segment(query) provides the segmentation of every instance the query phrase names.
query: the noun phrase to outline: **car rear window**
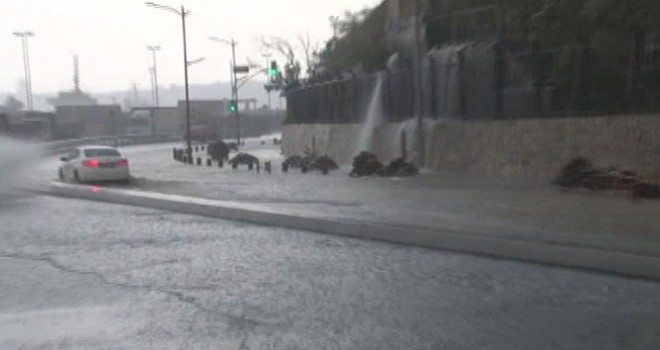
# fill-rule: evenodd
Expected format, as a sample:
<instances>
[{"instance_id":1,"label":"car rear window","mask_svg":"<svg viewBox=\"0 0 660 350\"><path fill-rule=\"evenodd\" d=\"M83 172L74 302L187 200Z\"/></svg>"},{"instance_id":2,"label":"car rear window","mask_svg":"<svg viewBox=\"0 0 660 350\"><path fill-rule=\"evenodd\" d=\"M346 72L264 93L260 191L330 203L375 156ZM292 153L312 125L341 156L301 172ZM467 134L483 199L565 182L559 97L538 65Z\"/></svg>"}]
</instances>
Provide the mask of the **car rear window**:
<instances>
[{"instance_id":1,"label":"car rear window","mask_svg":"<svg viewBox=\"0 0 660 350\"><path fill-rule=\"evenodd\" d=\"M89 149L84 151L85 158L102 157L120 157L121 155L117 150L111 149Z\"/></svg>"}]
</instances>

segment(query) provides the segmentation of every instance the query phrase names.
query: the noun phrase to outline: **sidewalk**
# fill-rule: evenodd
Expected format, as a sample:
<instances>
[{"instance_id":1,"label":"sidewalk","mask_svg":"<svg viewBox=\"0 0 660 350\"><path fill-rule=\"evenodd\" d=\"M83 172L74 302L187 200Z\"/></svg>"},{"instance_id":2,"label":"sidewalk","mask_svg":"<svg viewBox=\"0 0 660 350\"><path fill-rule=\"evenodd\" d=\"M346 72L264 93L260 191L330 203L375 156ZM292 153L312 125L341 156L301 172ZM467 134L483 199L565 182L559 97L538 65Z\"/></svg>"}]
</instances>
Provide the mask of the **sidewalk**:
<instances>
[{"instance_id":1,"label":"sidewalk","mask_svg":"<svg viewBox=\"0 0 660 350\"><path fill-rule=\"evenodd\" d=\"M350 169L345 168L325 176L318 174L301 174L298 170L283 174L280 169L281 157L270 140L265 147L251 139L244 150L264 160L273 160L273 175L251 172L244 168L235 171L228 167L222 169L183 165L172 160L171 145L127 149L127 155L131 158L133 175L137 177L140 190L235 202L294 215L354 222L368 222L438 231L606 250L660 257L660 201L633 202L629 198L585 192L564 192L549 185L529 182L523 184L502 180L467 178L449 174L428 174L410 179L351 178L347 175Z\"/></svg>"}]
</instances>

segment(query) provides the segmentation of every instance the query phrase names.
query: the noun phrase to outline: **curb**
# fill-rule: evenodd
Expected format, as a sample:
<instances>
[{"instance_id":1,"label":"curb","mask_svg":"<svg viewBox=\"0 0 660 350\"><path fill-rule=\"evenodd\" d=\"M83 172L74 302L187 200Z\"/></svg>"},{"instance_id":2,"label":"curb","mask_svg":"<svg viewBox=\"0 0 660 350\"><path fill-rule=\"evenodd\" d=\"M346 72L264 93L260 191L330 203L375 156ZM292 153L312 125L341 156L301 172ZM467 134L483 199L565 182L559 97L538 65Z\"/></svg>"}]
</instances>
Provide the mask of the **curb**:
<instances>
[{"instance_id":1,"label":"curb","mask_svg":"<svg viewBox=\"0 0 660 350\"><path fill-rule=\"evenodd\" d=\"M517 240L402 226L385 225L376 223L293 215L275 211L271 211L248 204L237 202L213 200L132 190L111 189L92 186L74 185L54 182L47 186L34 186L26 191L38 194L81 199L157 209L175 212L284 228L401 244L510 259L567 267L587 269L602 272L619 274L628 276L660 280L660 256L640 255L619 251Z\"/></svg>"}]
</instances>

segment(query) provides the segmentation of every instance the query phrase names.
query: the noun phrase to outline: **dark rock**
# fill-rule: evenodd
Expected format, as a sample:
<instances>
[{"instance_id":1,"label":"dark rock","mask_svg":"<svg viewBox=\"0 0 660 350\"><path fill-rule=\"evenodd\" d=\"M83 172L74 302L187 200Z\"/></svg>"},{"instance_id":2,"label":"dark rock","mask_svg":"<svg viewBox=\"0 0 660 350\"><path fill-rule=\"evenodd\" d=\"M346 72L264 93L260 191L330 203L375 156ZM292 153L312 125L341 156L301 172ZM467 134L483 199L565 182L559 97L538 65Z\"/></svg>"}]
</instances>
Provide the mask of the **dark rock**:
<instances>
[{"instance_id":1,"label":"dark rock","mask_svg":"<svg viewBox=\"0 0 660 350\"><path fill-rule=\"evenodd\" d=\"M229 162L235 170L239 165L247 165L250 170L252 170L255 165L258 166L259 162L259 160L255 157L254 156L247 153L240 153L233 158L232 158Z\"/></svg>"},{"instance_id":2,"label":"dark rock","mask_svg":"<svg viewBox=\"0 0 660 350\"><path fill-rule=\"evenodd\" d=\"M384 167L375 154L367 152L363 152L354 158L353 164L353 168L349 176L356 177L379 175L384 172Z\"/></svg>"},{"instance_id":3,"label":"dark rock","mask_svg":"<svg viewBox=\"0 0 660 350\"><path fill-rule=\"evenodd\" d=\"M213 160L219 161L221 160L226 161L229 159L229 155L231 148L228 144L221 140L220 141L214 142L208 145L207 149L207 153L210 155Z\"/></svg>"},{"instance_id":4,"label":"dark rock","mask_svg":"<svg viewBox=\"0 0 660 350\"><path fill-rule=\"evenodd\" d=\"M560 172L553 182L553 184L563 187L575 187L588 186L589 180L598 176L602 171L596 168L589 160L580 157L572 160L560 170Z\"/></svg>"},{"instance_id":5,"label":"dark rock","mask_svg":"<svg viewBox=\"0 0 660 350\"><path fill-rule=\"evenodd\" d=\"M283 169L284 169L286 168L285 173L290 168L297 169L301 167L302 163L302 157L298 155L288 157L282 164Z\"/></svg>"},{"instance_id":6,"label":"dark rock","mask_svg":"<svg viewBox=\"0 0 660 350\"><path fill-rule=\"evenodd\" d=\"M398 158L390 163L382 175L386 176L399 177L404 177L415 176L419 174L419 170L414 164L406 162L404 158Z\"/></svg>"},{"instance_id":7,"label":"dark rock","mask_svg":"<svg viewBox=\"0 0 660 350\"><path fill-rule=\"evenodd\" d=\"M329 171L338 169L339 167L335 160L329 157L325 156L321 156L313 160L311 167L313 170L317 170L321 172L326 175L330 172Z\"/></svg>"}]
</instances>

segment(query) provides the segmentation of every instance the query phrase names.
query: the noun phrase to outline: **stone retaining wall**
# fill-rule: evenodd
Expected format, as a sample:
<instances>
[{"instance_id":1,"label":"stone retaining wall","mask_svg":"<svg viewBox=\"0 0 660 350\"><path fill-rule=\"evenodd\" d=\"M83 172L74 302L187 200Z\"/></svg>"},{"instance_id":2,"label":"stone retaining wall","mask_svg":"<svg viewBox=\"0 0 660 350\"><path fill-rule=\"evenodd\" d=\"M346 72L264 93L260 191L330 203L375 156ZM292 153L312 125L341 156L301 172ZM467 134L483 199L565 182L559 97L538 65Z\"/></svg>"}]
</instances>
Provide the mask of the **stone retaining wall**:
<instances>
[{"instance_id":1,"label":"stone retaining wall","mask_svg":"<svg viewBox=\"0 0 660 350\"><path fill-rule=\"evenodd\" d=\"M544 179L553 177L561 166L574 157L583 156L602 166L614 166L633 169L652 181L660 176L660 115L644 116L620 116L580 118L517 120L468 122L430 122L426 124L427 144L427 163L430 170L459 172L490 176L523 177ZM355 146L360 130L360 124L299 124L285 126L283 136L283 149L286 154L301 153L314 144L317 152L333 157L343 164L350 164L351 159L358 151ZM415 123L383 124L374 131L374 151L383 161L389 161L402 155L405 149L409 159L415 159Z\"/></svg>"}]
</instances>

